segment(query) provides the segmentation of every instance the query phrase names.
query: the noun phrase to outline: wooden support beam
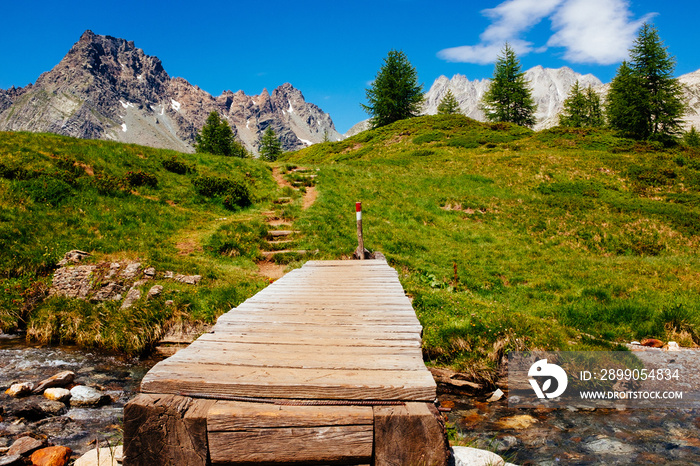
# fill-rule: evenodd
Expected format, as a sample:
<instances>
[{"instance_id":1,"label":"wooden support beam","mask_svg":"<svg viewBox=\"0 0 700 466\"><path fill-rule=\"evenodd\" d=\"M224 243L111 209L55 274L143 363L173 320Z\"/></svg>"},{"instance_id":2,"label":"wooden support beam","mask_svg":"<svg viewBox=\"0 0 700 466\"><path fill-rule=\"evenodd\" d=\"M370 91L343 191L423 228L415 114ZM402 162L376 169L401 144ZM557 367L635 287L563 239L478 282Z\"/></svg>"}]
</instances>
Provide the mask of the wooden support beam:
<instances>
[{"instance_id":1,"label":"wooden support beam","mask_svg":"<svg viewBox=\"0 0 700 466\"><path fill-rule=\"evenodd\" d=\"M264 404L218 401L209 411L207 418L209 444L212 465L280 464L348 464L369 463L372 457L373 437L372 431L373 413L371 407L351 406L282 406Z\"/></svg>"},{"instance_id":2,"label":"wooden support beam","mask_svg":"<svg viewBox=\"0 0 700 466\"><path fill-rule=\"evenodd\" d=\"M139 394L124 407L124 466L161 466L172 465L205 466L209 465L208 454L208 444L206 426L206 415L215 401L211 400L196 400L186 397L167 395L157 395Z\"/></svg>"},{"instance_id":3,"label":"wooden support beam","mask_svg":"<svg viewBox=\"0 0 700 466\"><path fill-rule=\"evenodd\" d=\"M431 403L423 403L414 402L399 406L374 406L374 466L398 466L411 465L434 466L446 466L448 462L448 445L442 419L435 406Z\"/></svg>"}]
</instances>

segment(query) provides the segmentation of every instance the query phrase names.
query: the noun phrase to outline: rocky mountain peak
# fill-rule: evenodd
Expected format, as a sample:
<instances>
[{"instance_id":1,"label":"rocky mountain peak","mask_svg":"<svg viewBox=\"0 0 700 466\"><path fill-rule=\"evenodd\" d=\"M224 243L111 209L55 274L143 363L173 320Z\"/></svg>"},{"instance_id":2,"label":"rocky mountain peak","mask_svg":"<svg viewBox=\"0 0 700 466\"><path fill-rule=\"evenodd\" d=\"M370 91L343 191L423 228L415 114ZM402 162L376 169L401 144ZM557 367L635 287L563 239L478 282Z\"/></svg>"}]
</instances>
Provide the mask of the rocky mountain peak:
<instances>
[{"instance_id":1,"label":"rocky mountain peak","mask_svg":"<svg viewBox=\"0 0 700 466\"><path fill-rule=\"evenodd\" d=\"M182 78L171 78L157 57L147 55L131 41L97 34L89 30L84 32L62 60L51 70L41 75L35 85L16 90L0 91L0 130L47 131L76 137L109 139L191 152L195 136L211 111L218 111L250 151L256 152L261 132L270 125L276 130L286 151L322 141L327 132L333 139L340 139L329 116L316 106L305 102L302 93L287 82L270 93L265 88L259 96L248 97L242 92L227 91L217 98ZM289 106L305 118L290 118Z\"/></svg>"}]
</instances>

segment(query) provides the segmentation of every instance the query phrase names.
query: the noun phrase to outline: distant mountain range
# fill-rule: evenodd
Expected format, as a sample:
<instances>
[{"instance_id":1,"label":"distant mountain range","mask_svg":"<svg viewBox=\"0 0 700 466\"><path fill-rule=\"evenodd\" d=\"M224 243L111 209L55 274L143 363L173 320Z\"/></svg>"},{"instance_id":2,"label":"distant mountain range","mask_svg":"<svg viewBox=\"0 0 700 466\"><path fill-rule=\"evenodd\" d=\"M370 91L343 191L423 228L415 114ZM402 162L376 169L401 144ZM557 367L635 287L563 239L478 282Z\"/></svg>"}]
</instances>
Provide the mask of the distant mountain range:
<instances>
[{"instance_id":1,"label":"distant mountain range","mask_svg":"<svg viewBox=\"0 0 700 466\"><path fill-rule=\"evenodd\" d=\"M0 91L0 130L48 132L83 138L106 139L191 152L196 132L201 128L210 112L215 110L228 121L234 132L250 151L257 152L260 134L269 126L273 128L285 150L294 150L325 140L339 140L343 137L336 131L330 116L315 105L305 101L301 92L287 82L269 93L266 89L258 96L249 96L240 91L234 93L227 91L216 98L181 78L170 78L158 58L147 55L132 42L86 31L63 59L50 71L42 74L33 85Z\"/></svg>"},{"instance_id":2,"label":"distant mountain range","mask_svg":"<svg viewBox=\"0 0 700 466\"><path fill-rule=\"evenodd\" d=\"M230 125L240 141L254 154L258 151L260 134L268 127L272 127L286 150L295 150L326 140L336 141L360 132L368 127L367 121L360 122L343 135L338 133L330 116L314 104L306 102L301 92L287 82L269 93L265 88L260 95L249 96L242 92L225 91L217 98L182 78L170 78L157 57L148 56L132 42L86 31L61 61L52 70L42 74L35 83L25 87L0 90L0 131L24 131L49 132L82 138L105 139L192 152L196 133L200 130L210 112L216 110ZM576 81L585 87L590 85L604 97L609 86L590 74L582 75L569 68L549 69L538 66L525 72L537 105L535 130L556 126L565 98ZM478 120L485 120L479 102L491 83L488 79L470 81L465 76L457 74L450 79L444 76L439 77L426 93L423 114L435 114L439 103L449 88L456 97L464 114ZM678 78L684 84L689 108L685 123L700 128L700 70Z\"/></svg>"},{"instance_id":3,"label":"distant mountain range","mask_svg":"<svg viewBox=\"0 0 700 466\"><path fill-rule=\"evenodd\" d=\"M567 67L552 69L537 66L525 71L525 80L529 82L537 108L535 115L537 122L534 129L538 130L558 125L558 116L563 109L563 104L569 93L571 88L577 81L584 88L590 86L604 98L609 88L609 84L604 84L596 77L590 74L582 75ZM488 79L470 81L465 76L458 74L449 79L443 75L437 79L426 94L423 112L427 114L436 114L438 105L449 89L460 104L461 111L466 115L477 120L484 121L485 117L479 105L482 97L492 82ZM678 77L679 81L684 85L689 108L685 118L687 126L695 125L700 130L700 70Z\"/></svg>"}]
</instances>

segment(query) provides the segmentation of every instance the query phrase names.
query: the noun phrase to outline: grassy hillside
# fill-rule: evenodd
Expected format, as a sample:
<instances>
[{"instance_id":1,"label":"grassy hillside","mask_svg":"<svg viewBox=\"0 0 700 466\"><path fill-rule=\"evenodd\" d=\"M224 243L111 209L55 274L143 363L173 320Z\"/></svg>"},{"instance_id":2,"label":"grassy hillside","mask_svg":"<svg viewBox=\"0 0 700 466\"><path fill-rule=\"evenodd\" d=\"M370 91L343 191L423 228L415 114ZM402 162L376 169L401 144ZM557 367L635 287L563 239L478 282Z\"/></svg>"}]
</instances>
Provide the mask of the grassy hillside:
<instances>
[{"instance_id":1,"label":"grassy hillside","mask_svg":"<svg viewBox=\"0 0 700 466\"><path fill-rule=\"evenodd\" d=\"M305 234L305 249L319 249L322 257L333 258L352 251L355 245L353 203L363 201L366 247L383 252L397 270L424 327L424 352L430 361L474 373L476 379L493 379L503 351L528 348L579 350L618 348L617 344L652 336L689 346L700 342L700 261L697 256L700 227L700 154L685 148L669 149L618 138L606 131L553 129L535 133L517 126L483 124L460 116L431 116L402 121L380 129L363 132L342 142L319 144L287 156L286 163L318 167L319 198L313 208L303 213L294 226Z\"/></svg>"},{"instance_id":2,"label":"grassy hillside","mask_svg":"<svg viewBox=\"0 0 700 466\"><path fill-rule=\"evenodd\" d=\"M28 328L30 334L44 341L75 341L84 345L137 353L155 340L169 320L210 321L265 286L266 281L254 273L257 269L254 259L260 250L250 247L266 234L260 219L260 210L268 205L278 189L268 165L257 161L198 154L184 154L132 145L76 139L44 134L0 133L0 290L0 331ZM120 310L118 302L91 305L80 301L46 297L55 264L71 249L79 249L93 253L87 263L125 260L136 260L159 271L171 270L183 274L201 274L204 278L198 287L189 287L169 281L155 281L166 288L162 298L151 302L142 301L128 311ZM215 191L223 186L236 186L238 197ZM243 252L236 241L250 232ZM175 301L175 307L163 306L167 299Z\"/></svg>"}]
</instances>

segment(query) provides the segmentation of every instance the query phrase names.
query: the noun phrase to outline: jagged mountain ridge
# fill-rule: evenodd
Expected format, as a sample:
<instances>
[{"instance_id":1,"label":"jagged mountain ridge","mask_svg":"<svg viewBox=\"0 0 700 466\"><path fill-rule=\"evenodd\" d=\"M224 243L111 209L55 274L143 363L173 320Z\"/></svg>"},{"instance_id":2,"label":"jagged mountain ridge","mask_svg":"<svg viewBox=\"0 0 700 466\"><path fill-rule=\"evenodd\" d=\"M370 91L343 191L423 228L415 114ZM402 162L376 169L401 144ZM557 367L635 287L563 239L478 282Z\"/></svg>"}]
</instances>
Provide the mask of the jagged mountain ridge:
<instances>
[{"instance_id":1,"label":"jagged mountain ridge","mask_svg":"<svg viewBox=\"0 0 700 466\"><path fill-rule=\"evenodd\" d=\"M251 152L257 152L260 134L269 126L274 129L285 150L295 150L323 140L339 140L343 138L336 130L331 118L316 105L306 102L301 92L287 82L270 92L265 90L258 96L249 96L240 91L235 93L227 91L216 97L179 77L170 77L157 57L147 55L132 42L86 31L58 65L39 77L36 82L25 87L0 90L0 130L48 132L89 139L108 139L191 152L196 133L203 125L209 113L214 110L227 120L237 136Z\"/></svg>"},{"instance_id":2,"label":"jagged mountain ridge","mask_svg":"<svg viewBox=\"0 0 700 466\"><path fill-rule=\"evenodd\" d=\"M578 81L583 88L590 86L604 99L610 84L604 84L596 77L590 74L582 75L567 67L552 69L537 66L525 71L525 79L531 86L533 98L537 106L535 131L558 125L558 116L563 109L563 104L573 85ZM423 114L436 114L438 104L450 89L460 105L460 109L465 115L480 121L485 121L485 116L480 107L481 99L490 86L491 80L487 79L469 81L465 75L456 74L450 79L445 76L439 76L425 95L425 100L423 110ZM686 127L695 126L700 129L700 69L698 71L680 76L678 80L683 85L688 109L684 118Z\"/></svg>"},{"instance_id":3,"label":"jagged mountain ridge","mask_svg":"<svg viewBox=\"0 0 700 466\"><path fill-rule=\"evenodd\" d=\"M567 67L556 69L550 69L537 66L525 71L525 80L530 83L533 98L537 107L535 114L536 122L534 129L538 130L556 125L558 121L558 115L563 108L563 103L573 85L578 81L582 87L591 86L596 89L604 84L599 79L590 74L582 75ZM426 94L423 112L427 114L436 114L438 104L450 89L460 105L460 109L465 115L480 121L485 121L485 116L480 107L480 102L492 81L488 79L470 81L464 75L456 74L452 79L442 76L437 79Z\"/></svg>"}]
</instances>

